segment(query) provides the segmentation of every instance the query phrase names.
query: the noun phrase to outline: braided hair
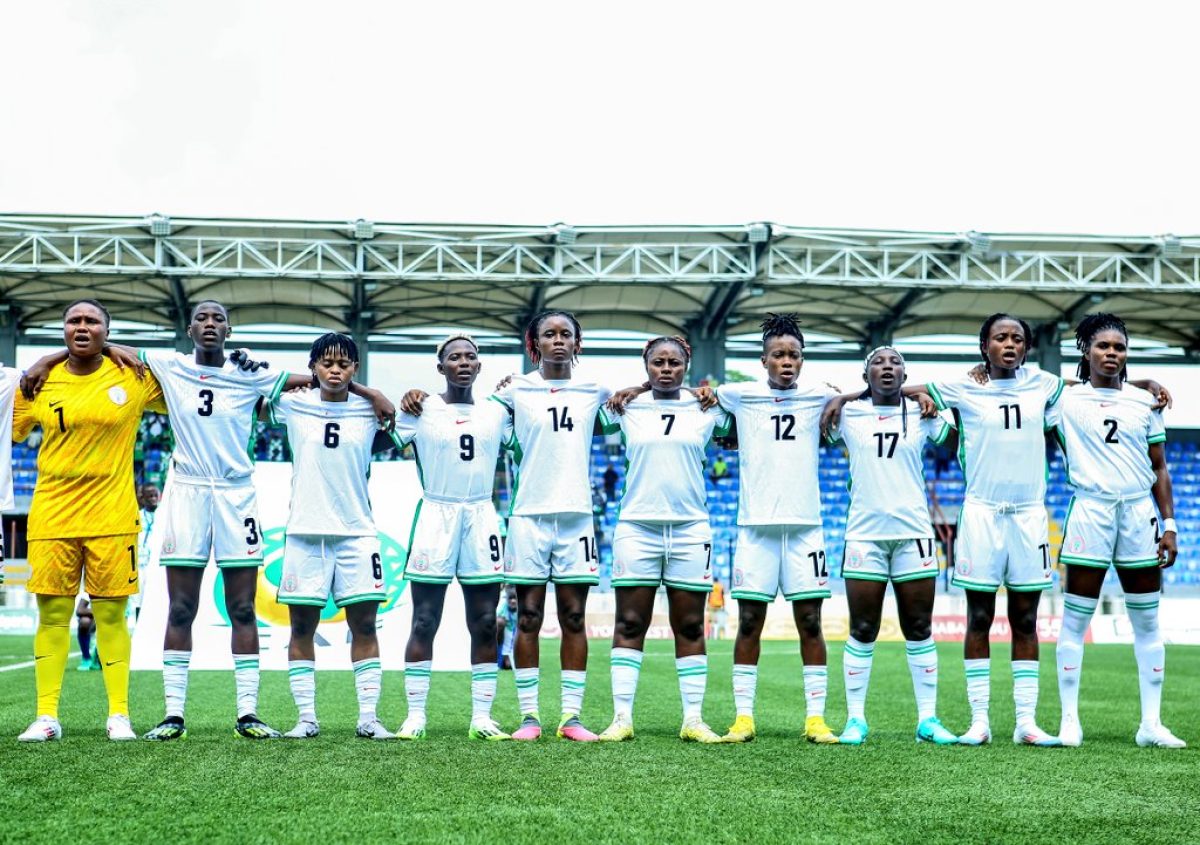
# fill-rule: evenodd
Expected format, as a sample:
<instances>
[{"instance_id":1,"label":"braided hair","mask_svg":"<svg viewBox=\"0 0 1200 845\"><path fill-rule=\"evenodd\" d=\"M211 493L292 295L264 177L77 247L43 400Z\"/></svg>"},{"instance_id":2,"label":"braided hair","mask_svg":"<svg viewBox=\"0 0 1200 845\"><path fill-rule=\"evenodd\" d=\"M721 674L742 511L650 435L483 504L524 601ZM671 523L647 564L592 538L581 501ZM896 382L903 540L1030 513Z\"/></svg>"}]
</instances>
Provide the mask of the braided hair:
<instances>
[{"instance_id":1,"label":"braided hair","mask_svg":"<svg viewBox=\"0 0 1200 845\"><path fill-rule=\"evenodd\" d=\"M986 318L981 327L979 336L980 340L980 352L990 376L991 365L987 353L987 348L990 336L990 332L994 324L1002 320L1012 321L1019 324L1024 336L1024 352L1019 364L1023 365L1026 361L1030 344L1032 340L1032 329L1025 320L1003 312L997 312Z\"/></svg>"},{"instance_id":2,"label":"braided hair","mask_svg":"<svg viewBox=\"0 0 1200 845\"><path fill-rule=\"evenodd\" d=\"M336 353L341 352L355 364L359 363L359 353L355 341L347 335L335 332L331 332L318 337L313 343L310 349L309 369L313 370L312 383L313 388L319 388L319 382L314 369L317 362L330 352Z\"/></svg>"},{"instance_id":3,"label":"braided hair","mask_svg":"<svg viewBox=\"0 0 1200 845\"><path fill-rule=\"evenodd\" d=\"M644 347L642 355L644 362L648 363L651 352L659 345L665 343L672 343L678 346L683 354L685 365L690 363L692 355L692 351L690 346L684 337L680 336L661 336L649 340Z\"/></svg>"},{"instance_id":4,"label":"braided hair","mask_svg":"<svg viewBox=\"0 0 1200 845\"><path fill-rule=\"evenodd\" d=\"M561 310L545 310L534 316L527 325L525 332L525 350L531 361L535 364L540 363L541 356L538 348L537 339L541 323L546 319L557 316L564 317L571 322L575 336L577 346L581 348L582 336L582 330L580 324L572 312ZM577 361L577 353L573 353L572 360Z\"/></svg>"},{"instance_id":5,"label":"braided hair","mask_svg":"<svg viewBox=\"0 0 1200 845\"><path fill-rule=\"evenodd\" d=\"M1121 318L1113 314L1103 312L1084 316L1078 325L1075 332L1077 349L1082 353L1077 369L1077 376L1082 383L1090 380L1090 365L1088 359L1088 352L1095 337L1100 331L1113 330L1120 332L1125 338L1128 344L1128 332L1125 324ZM1118 378L1123 382L1127 380L1127 367L1123 365Z\"/></svg>"},{"instance_id":6,"label":"braided hair","mask_svg":"<svg viewBox=\"0 0 1200 845\"><path fill-rule=\"evenodd\" d=\"M864 359L864 376L868 375L871 361L877 354L885 350L893 352L901 360L901 364L905 364L903 355L894 347L886 345L881 345L871 350ZM907 415L908 401L901 392L900 400L903 436L907 441ZM868 385L858 399L870 399L870 385L868 379Z\"/></svg>"},{"instance_id":7,"label":"braided hair","mask_svg":"<svg viewBox=\"0 0 1200 845\"><path fill-rule=\"evenodd\" d=\"M800 327L799 314L795 313L783 313L779 314L768 312L765 318L760 325L762 332L762 340L764 347L770 338L790 336L795 337L799 342L802 350L806 344Z\"/></svg>"}]
</instances>

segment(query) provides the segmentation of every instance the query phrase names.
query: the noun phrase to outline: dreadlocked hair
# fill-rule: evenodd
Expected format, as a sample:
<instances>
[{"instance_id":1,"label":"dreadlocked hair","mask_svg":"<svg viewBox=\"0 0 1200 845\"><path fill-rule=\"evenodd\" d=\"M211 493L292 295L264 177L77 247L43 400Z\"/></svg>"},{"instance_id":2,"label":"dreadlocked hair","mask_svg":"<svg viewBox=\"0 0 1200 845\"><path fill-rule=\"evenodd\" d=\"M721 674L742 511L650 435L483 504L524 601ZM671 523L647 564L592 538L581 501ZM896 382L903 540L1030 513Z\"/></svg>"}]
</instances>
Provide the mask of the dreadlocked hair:
<instances>
[{"instance_id":1,"label":"dreadlocked hair","mask_svg":"<svg viewBox=\"0 0 1200 845\"><path fill-rule=\"evenodd\" d=\"M106 307L96 299L88 298L75 299L63 309L63 318L65 319L70 310L78 305L85 304L97 308L103 315L105 326L109 326L111 322L111 317Z\"/></svg>"},{"instance_id":2,"label":"dreadlocked hair","mask_svg":"<svg viewBox=\"0 0 1200 845\"><path fill-rule=\"evenodd\" d=\"M901 359L902 365L904 361L903 355L894 347L886 345L882 345L871 350L866 356L864 360L864 375L868 374L871 360L879 353L886 350L893 352ZM900 402L902 421L902 430L904 438L907 440L907 415L908 401L901 392ZM870 386L868 382L867 388L859 395L858 399L870 399Z\"/></svg>"},{"instance_id":3,"label":"dreadlocked hair","mask_svg":"<svg viewBox=\"0 0 1200 845\"><path fill-rule=\"evenodd\" d=\"M762 331L762 340L764 347L771 337L779 337L792 336L798 340L802 349L805 345L804 337L800 328L799 313L783 313L779 314L768 312L765 319L760 324Z\"/></svg>"},{"instance_id":4,"label":"dreadlocked hair","mask_svg":"<svg viewBox=\"0 0 1200 845\"><path fill-rule=\"evenodd\" d=\"M994 324L1002 320L1017 322L1021 327L1024 337L1025 351L1020 362L1022 366L1025 362L1028 354L1029 346L1032 342L1032 329L1025 320L1003 312L998 312L987 317L981 326L980 333L980 354L990 375L990 364L987 353L987 347L991 330Z\"/></svg>"},{"instance_id":5,"label":"dreadlocked hair","mask_svg":"<svg viewBox=\"0 0 1200 845\"><path fill-rule=\"evenodd\" d=\"M1124 321L1119 317L1110 313L1103 312L1084 316L1078 325L1075 332L1077 349L1082 353L1077 369L1077 378L1084 383L1090 380L1090 365L1088 361L1088 352L1095 337L1099 332L1107 330L1115 330L1120 332L1125 338L1128 344L1128 332ZM1123 366L1118 377L1123 382L1127 380L1127 367Z\"/></svg>"},{"instance_id":6,"label":"dreadlocked hair","mask_svg":"<svg viewBox=\"0 0 1200 845\"><path fill-rule=\"evenodd\" d=\"M541 324L545 319L556 316L560 316L569 320L572 324L577 346L581 347L582 331L580 324L574 315L570 312L559 310L545 310L534 316L528 324L525 333L525 350L531 361L535 364L539 363L541 358L537 343L537 339ZM573 360L577 360L577 354L573 354Z\"/></svg>"},{"instance_id":7,"label":"dreadlocked hair","mask_svg":"<svg viewBox=\"0 0 1200 845\"><path fill-rule=\"evenodd\" d=\"M663 343L673 343L677 345L683 353L685 364L690 363L692 355L692 351L690 346L684 337L680 336L661 336L649 340L644 347L642 355L644 362L648 362L650 355L654 348Z\"/></svg>"},{"instance_id":8,"label":"dreadlocked hair","mask_svg":"<svg viewBox=\"0 0 1200 845\"><path fill-rule=\"evenodd\" d=\"M356 343L352 338L344 334L331 332L321 336L314 341L310 350L309 369L313 369L318 361L324 357L327 352L342 352L355 364L359 363L359 355ZM319 383L314 371L312 384L314 388L319 387Z\"/></svg>"}]
</instances>

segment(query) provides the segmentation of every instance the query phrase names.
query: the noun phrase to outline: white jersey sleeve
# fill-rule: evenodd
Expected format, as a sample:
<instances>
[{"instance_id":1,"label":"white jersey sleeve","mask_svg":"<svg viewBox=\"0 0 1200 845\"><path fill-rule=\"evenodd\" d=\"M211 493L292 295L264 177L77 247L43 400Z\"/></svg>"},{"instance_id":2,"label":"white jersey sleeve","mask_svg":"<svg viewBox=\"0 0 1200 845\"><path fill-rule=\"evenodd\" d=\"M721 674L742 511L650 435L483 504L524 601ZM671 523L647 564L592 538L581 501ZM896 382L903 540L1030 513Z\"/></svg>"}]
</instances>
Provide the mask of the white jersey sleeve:
<instances>
[{"instance_id":1,"label":"white jersey sleeve","mask_svg":"<svg viewBox=\"0 0 1200 845\"><path fill-rule=\"evenodd\" d=\"M820 418L825 405L835 392L825 384L799 384L788 390L777 390L760 383L740 383L718 387L717 396L721 406L731 412L737 422L740 465L738 525L821 525L821 512L818 470L820 437Z\"/></svg>"},{"instance_id":2,"label":"white jersey sleeve","mask_svg":"<svg viewBox=\"0 0 1200 845\"><path fill-rule=\"evenodd\" d=\"M496 466L502 446L509 439L511 430L510 414L499 403L490 401L473 404L447 404L440 396L432 395L425 399L420 418L403 414L398 418L395 439L399 443L413 442L424 497L433 501L452 502L473 502L492 499Z\"/></svg>"},{"instance_id":3,"label":"white jersey sleeve","mask_svg":"<svg viewBox=\"0 0 1200 845\"><path fill-rule=\"evenodd\" d=\"M370 402L352 394L345 402L325 402L317 390L304 394L282 394L272 406L272 419L285 423L293 456L292 497L287 533L336 537L355 536L374 536L376 532L368 495L368 480L372 451L378 424Z\"/></svg>"},{"instance_id":4,"label":"white jersey sleeve","mask_svg":"<svg viewBox=\"0 0 1200 845\"><path fill-rule=\"evenodd\" d=\"M20 371L7 367L0 367L0 511L10 511L16 506L13 486L12 455L12 431L15 395L21 376ZM0 556L0 566L2 566L2 556Z\"/></svg>"},{"instance_id":5,"label":"white jersey sleeve","mask_svg":"<svg viewBox=\"0 0 1200 845\"><path fill-rule=\"evenodd\" d=\"M224 480L248 480L254 470L250 445L259 400L271 401L277 397L287 381L287 374L270 374L264 369L255 373L245 372L227 360L219 368L198 365L193 357L176 352L142 351L140 355L160 384L171 420L171 427L175 435L175 448L171 459L176 474L197 479Z\"/></svg>"},{"instance_id":6,"label":"white jersey sleeve","mask_svg":"<svg viewBox=\"0 0 1200 845\"><path fill-rule=\"evenodd\" d=\"M923 451L927 439L942 443L951 428L941 419L921 420L919 404L906 399L907 413L899 406L877 406L868 400L857 400L846 404L842 411L838 434L847 446L850 462L850 502L845 539L871 541L933 537L923 469Z\"/></svg>"},{"instance_id":7,"label":"white jersey sleeve","mask_svg":"<svg viewBox=\"0 0 1200 845\"><path fill-rule=\"evenodd\" d=\"M391 437L399 449L408 446L416 436L420 423L421 417L412 415L402 411L397 414ZM422 415L428 406L433 396L428 396L422 408Z\"/></svg>"},{"instance_id":8,"label":"white jersey sleeve","mask_svg":"<svg viewBox=\"0 0 1200 845\"><path fill-rule=\"evenodd\" d=\"M1085 383L1068 388L1063 394L1053 415L1067 459L1069 482L1081 492L1104 497L1132 497L1149 494L1156 479L1148 453L1150 445L1166 441L1165 427L1161 414L1152 410L1154 398L1145 391L1127 386L1122 389L1099 389Z\"/></svg>"}]
</instances>

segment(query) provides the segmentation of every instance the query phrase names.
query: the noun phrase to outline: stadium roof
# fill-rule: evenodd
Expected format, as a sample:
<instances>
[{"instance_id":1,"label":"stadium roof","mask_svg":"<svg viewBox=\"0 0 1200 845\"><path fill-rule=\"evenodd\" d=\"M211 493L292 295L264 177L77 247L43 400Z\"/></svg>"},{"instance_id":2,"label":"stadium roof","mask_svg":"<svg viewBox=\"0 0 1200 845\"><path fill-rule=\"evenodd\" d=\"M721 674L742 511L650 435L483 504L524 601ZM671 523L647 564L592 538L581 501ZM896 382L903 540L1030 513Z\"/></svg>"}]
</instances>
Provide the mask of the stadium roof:
<instances>
[{"instance_id":1,"label":"stadium roof","mask_svg":"<svg viewBox=\"0 0 1200 845\"><path fill-rule=\"evenodd\" d=\"M587 327L675 333L711 338L753 331L763 311L798 310L808 329L865 345L890 336L974 333L984 315L1009 310L1046 329L1060 330L1088 311L1111 310L1124 316L1135 335L1200 352L1200 236L1102 236L919 232L799 228L770 223L712 226L437 225L350 221L308 221L0 214L0 307L20 333L57 321L63 304L82 295L96 296L119 318L175 330L185 324L190 304L212 297L228 305L236 324L289 323L375 334L426 326L458 325L518 334L531 313L547 306L575 311Z\"/></svg>"}]
</instances>

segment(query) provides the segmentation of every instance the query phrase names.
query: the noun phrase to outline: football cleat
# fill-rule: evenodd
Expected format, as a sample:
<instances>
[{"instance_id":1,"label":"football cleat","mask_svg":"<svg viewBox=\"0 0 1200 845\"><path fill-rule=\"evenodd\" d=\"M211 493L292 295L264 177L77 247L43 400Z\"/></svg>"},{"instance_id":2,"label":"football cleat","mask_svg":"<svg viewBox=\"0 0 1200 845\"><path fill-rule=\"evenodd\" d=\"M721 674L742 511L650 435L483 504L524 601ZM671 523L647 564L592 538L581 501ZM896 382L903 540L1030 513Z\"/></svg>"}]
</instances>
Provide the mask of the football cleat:
<instances>
[{"instance_id":1,"label":"football cleat","mask_svg":"<svg viewBox=\"0 0 1200 845\"><path fill-rule=\"evenodd\" d=\"M281 738L282 734L264 723L254 714L248 714L238 718L234 730L235 735L243 738L257 740Z\"/></svg>"},{"instance_id":2,"label":"football cleat","mask_svg":"<svg viewBox=\"0 0 1200 845\"><path fill-rule=\"evenodd\" d=\"M166 718L143 736L143 740L156 741L166 741L187 738L187 732L183 718L171 716Z\"/></svg>"},{"instance_id":3,"label":"football cleat","mask_svg":"<svg viewBox=\"0 0 1200 845\"><path fill-rule=\"evenodd\" d=\"M564 714L556 733L557 738L580 742L594 742L598 739L597 735L586 728L576 714Z\"/></svg>"},{"instance_id":4,"label":"football cleat","mask_svg":"<svg viewBox=\"0 0 1200 845\"><path fill-rule=\"evenodd\" d=\"M747 715L737 715L734 722L723 737L723 742L730 743L741 743L750 742L754 740L756 736L756 730L753 716Z\"/></svg>"},{"instance_id":5,"label":"football cleat","mask_svg":"<svg viewBox=\"0 0 1200 845\"><path fill-rule=\"evenodd\" d=\"M535 741L540 738L542 731L539 717L536 713L524 714L520 727L512 734L512 740L523 741Z\"/></svg>"},{"instance_id":6,"label":"football cleat","mask_svg":"<svg viewBox=\"0 0 1200 845\"><path fill-rule=\"evenodd\" d=\"M413 741L422 740L426 738L426 723L425 719L414 715L410 715L406 719L395 736L399 739Z\"/></svg>"},{"instance_id":7,"label":"football cleat","mask_svg":"<svg viewBox=\"0 0 1200 845\"><path fill-rule=\"evenodd\" d=\"M292 729L283 734L283 738L296 739L304 739L319 737L319 726L317 722L308 720L300 720Z\"/></svg>"},{"instance_id":8,"label":"football cleat","mask_svg":"<svg viewBox=\"0 0 1200 845\"><path fill-rule=\"evenodd\" d=\"M944 727L936 716L932 716L920 721L916 731L916 742L929 742L939 745L951 745L958 744L958 737Z\"/></svg>"},{"instance_id":9,"label":"football cleat","mask_svg":"<svg viewBox=\"0 0 1200 845\"><path fill-rule=\"evenodd\" d=\"M62 728L57 718L46 715L41 715L17 738L21 742L44 742L61 740L63 733Z\"/></svg>"},{"instance_id":10,"label":"football cleat","mask_svg":"<svg viewBox=\"0 0 1200 845\"><path fill-rule=\"evenodd\" d=\"M482 718L477 720L472 720L468 733L469 739L493 742L513 739L508 733L504 732L492 718Z\"/></svg>"},{"instance_id":11,"label":"football cleat","mask_svg":"<svg viewBox=\"0 0 1200 845\"><path fill-rule=\"evenodd\" d=\"M989 724L984 722L973 722L966 733L958 737L958 743L962 745L973 746L978 746L990 743L992 738Z\"/></svg>"},{"instance_id":12,"label":"football cleat","mask_svg":"<svg viewBox=\"0 0 1200 845\"><path fill-rule=\"evenodd\" d=\"M621 742L631 740L635 738L634 730L630 716L623 714L618 714L614 718L612 723L598 737L598 741L605 742Z\"/></svg>"},{"instance_id":13,"label":"football cleat","mask_svg":"<svg viewBox=\"0 0 1200 845\"><path fill-rule=\"evenodd\" d=\"M702 744L720 744L724 742L721 736L716 734L698 715L685 721L682 726L679 735L681 740L689 742L696 742Z\"/></svg>"},{"instance_id":14,"label":"football cleat","mask_svg":"<svg viewBox=\"0 0 1200 845\"><path fill-rule=\"evenodd\" d=\"M394 739L395 735L386 729L378 719L364 722L359 722L356 727L356 737L363 738L378 740L385 740Z\"/></svg>"},{"instance_id":15,"label":"football cleat","mask_svg":"<svg viewBox=\"0 0 1200 845\"><path fill-rule=\"evenodd\" d=\"M1186 742L1173 735L1167 728L1160 723L1147 725L1142 723L1137 732L1135 740L1138 747L1187 748Z\"/></svg>"},{"instance_id":16,"label":"football cleat","mask_svg":"<svg viewBox=\"0 0 1200 845\"><path fill-rule=\"evenodd\" d=\"M847 722L838 740L840 744L855 745L860 745L864 743L869 733L869 729L865 720L858 718L850 718Z\"/></svg>"},{"instance_id":17,"label":"football cleat","mask_svg":"<svg viewBox=\"0 0 1200 845\"><path fill-rule=\"evenodd\" d=\"M823 716L816 715L806 718L805 724L805 737L809 742L819 744L837 744L840 740L827 724Z\"/></svg>"},{"instance_id":18,"label":"football cleat","mask_svg":"<svg viewBox=\"0 0 1200 845\"><path fill-rule=\"evenodd\" d=\"M1082 745L1083 737L1083 733L1081 725L1077 718L1069 717L1064 717L1060 723L1060 728L1059 739L1061 744L1066 747L1078 747Z\"/></svg>"},{"instance_id":19,"label":"football cleat","mask_svg":"<svg viewBox=\"0 0 1200 845\"><path fill-rule=\"evenodd\" d=\"M1031 723L1024 725L1018 725L1014 732L1013 743L1040 747L1061 747L1063 744L1059 738L1048 734L1035 724Z\"/></svg>"},{"instance_id":20,"label":"football cleat","mask_svg":"<svg viewBox=\"0 0 1200 845\"><path fill-rule=\"evenodd\" d=\"M128 716L124 714L115 714L108 717L106 724L106 732L109 740L116 741L126 741L135 740L138 738L131 726L130 720Z\"/></svg>"}]
</instances>

